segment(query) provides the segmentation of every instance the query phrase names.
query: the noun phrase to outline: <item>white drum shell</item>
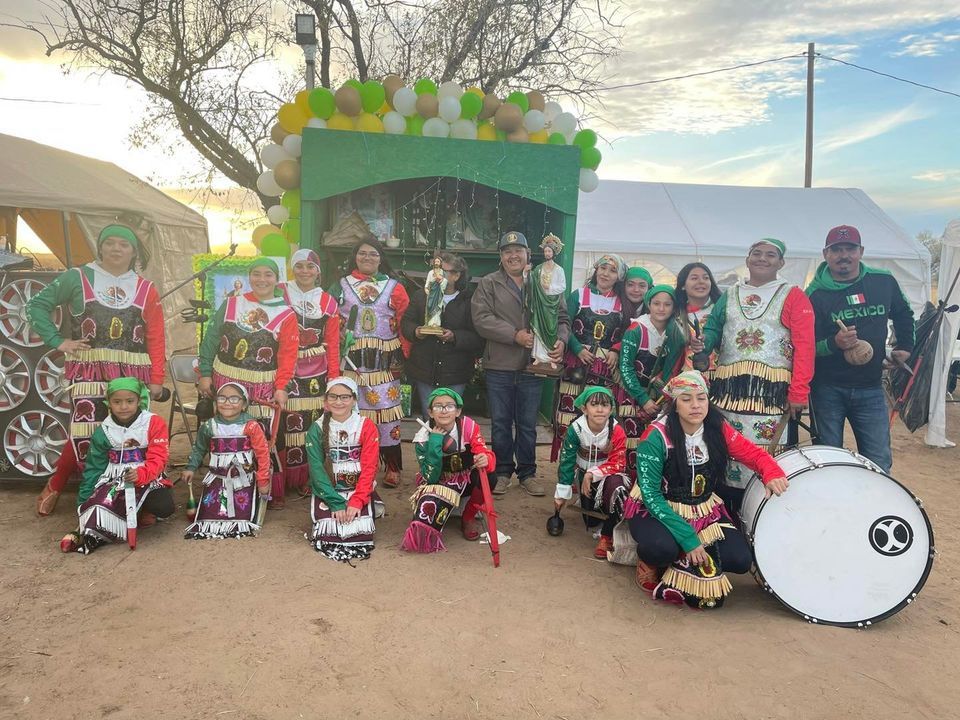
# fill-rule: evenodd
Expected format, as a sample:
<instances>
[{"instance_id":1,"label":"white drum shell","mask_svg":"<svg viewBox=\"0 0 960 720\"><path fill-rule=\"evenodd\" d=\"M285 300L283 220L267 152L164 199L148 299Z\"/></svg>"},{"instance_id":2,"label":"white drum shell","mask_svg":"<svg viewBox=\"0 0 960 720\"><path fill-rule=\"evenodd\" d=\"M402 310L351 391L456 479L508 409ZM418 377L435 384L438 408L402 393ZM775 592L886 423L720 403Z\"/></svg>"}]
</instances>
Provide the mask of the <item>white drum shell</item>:
<instances>
[{"instance_id":1,"label":"white drum shell","mask_svg":"<svg viewBox=\"0 0 960 720\"><path fill-rule=\"evenodd\" d=\"M744 530L753 545L758 574L765 587L786 606L813 622L862 627L894 614L915 598L930 571L934 554L932 529L918 499L867 459L842 448L817 446L793 449L776 457L791 485L784 495L766 500L764 486L756 475L746 487L741 512Z\"/></svg>"}]
</instances>

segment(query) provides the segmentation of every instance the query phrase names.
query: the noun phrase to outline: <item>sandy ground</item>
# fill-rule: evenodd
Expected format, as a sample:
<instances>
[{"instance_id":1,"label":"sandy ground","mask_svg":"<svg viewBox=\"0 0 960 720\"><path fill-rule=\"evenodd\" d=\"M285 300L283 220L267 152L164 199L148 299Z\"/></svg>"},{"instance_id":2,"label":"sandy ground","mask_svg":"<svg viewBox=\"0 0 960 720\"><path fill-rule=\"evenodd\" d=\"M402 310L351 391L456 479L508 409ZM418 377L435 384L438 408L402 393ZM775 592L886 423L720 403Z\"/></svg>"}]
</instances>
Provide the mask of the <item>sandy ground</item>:
<instances>
[{"instance_id":1,"label":"sandy ground","mask_svg":"<svg viewBox=\"0 0 960 720\"><path fill-rule=\"evenodd\" d=\"M353 568L329 561L313 552L302 536L309 520L307 502L293 502L271 517L260 539L188 543L179 536L186 524L181 507L172 522L144 531L136 553L114 545L87 557L59 554L56 542L75 520L70 496L63 498L54 517L42 520L33 516L34 486L0 488L0 717L25 718L569 718L703 717L710 718L955 718L960 695L955 673L960 659L957 546L960 517L956 495L960 449L933 450L897 426L894 475L922 497L934 527L940 555L918 602L892 618L865 631L810 625L781 607L748 577L734 577L735 592L720 612L706 613L652 603L634 587L631 570L591 559L592 539L571 516L564 536L551 539L543 529L552 499L530 497L515 488L499 501L502 528L514 538L503 547L503 566L493 569L488 548L462 540L456 520L445 531L449 552L428 557L401 553L397 546L407 522L410 486L385 492L389 516L379 521L374 558ZM951 405L947 425L960 435L960 406ZM541 479L554 473L542 447ZM176 487L178 502L185 503L185 487ZM409 445L404 460L413 467Z\"/></svg>"}]
</instances>

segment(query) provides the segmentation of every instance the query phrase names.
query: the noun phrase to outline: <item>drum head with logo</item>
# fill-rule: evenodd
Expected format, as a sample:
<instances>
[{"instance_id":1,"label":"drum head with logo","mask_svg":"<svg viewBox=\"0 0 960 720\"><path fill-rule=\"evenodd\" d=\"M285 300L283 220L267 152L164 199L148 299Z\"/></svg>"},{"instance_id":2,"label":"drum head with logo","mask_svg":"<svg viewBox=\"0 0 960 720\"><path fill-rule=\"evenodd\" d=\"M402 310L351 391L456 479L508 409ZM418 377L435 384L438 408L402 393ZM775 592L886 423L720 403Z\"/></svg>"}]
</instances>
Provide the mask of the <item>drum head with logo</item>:
<instances>
[{"instance_id":1,"label":"drum head with logo","mask_svg":"<svg viewBox=\"0 0 960 720\"><path fill-rule=\"evenodd\" d=\"M916 597L931 570L933 555L933 534L929 521L918 500L907 489L883 473L870 468L869 462L849 452L848 459L830 458L840 463L788 472L790 487L784 495L761 502L754 518L743 517L752 536L757 567L765 586L783 603L812 622L858 627L874 623L899 611ZM757 495L759 481L755 477L747 494Z\"/></svg>"}]
</instances>

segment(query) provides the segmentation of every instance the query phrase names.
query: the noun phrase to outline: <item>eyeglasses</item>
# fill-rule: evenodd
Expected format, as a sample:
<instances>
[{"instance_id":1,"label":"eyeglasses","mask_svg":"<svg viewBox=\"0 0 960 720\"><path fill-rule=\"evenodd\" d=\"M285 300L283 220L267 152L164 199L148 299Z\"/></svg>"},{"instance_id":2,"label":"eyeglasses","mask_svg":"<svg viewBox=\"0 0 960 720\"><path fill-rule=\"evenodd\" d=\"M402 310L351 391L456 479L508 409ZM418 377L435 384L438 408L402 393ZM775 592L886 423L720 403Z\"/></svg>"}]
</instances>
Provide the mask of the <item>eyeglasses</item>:
<instances>
[{"instance_id":1,"label":"eyeglasses","mask_svg":"<svg viewBox=\"0 0 960 720\"><path fill-rule=\"evenodd\" d=\"M432 405L431 409L438 412L451 412L457 409L457 405L453 404L445 404L441 405Z\"/></svg>"},{"instance_id":2,"label":"eyeglasses","mask_svg":"<svg viewBox=\"0 0 960 720\"><path fill-rule=\"evenodd\" d=\"M351 393L344 394L326 393L326 399L332 401L338 401L345 402L350 400L354 397Z\"/></svg>"},{"instance_id":3,"label":"eyeglasses","mask_svg":"<svg viewBox=\"0 0 960 720\"><path fill-rule=\"evenodd\" d=\"M361 251L356 254L356 258L376 258L380 257L380 253L376 251Z\"/></svg>"},{"instance_id":4,"label":"eyeglasses","mask_svg":"<svg viewBox=\"0 0 960 720\"><path fill-rule=\"evenodd\" d=\"M244 401L244 397L238 395L230 396L218 395L216 398L217 402L229 405L239 405Z\"/></svg>"}]
</instances>

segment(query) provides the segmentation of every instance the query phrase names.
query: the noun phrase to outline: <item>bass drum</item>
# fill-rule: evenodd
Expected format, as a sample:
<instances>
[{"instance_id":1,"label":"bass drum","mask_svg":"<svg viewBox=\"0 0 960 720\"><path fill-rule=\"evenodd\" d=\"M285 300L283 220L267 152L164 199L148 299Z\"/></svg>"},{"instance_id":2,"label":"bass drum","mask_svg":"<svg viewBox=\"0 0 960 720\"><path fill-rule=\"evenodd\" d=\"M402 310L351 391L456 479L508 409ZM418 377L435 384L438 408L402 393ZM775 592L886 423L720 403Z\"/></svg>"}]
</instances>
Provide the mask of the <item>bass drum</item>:
<instances>
[{"instance_id":1,"label":"bass drum","mask_svg":"<svg viewBox=\"0 0 960 720\"><path fill-rule=\"evenodd\" d=\"M784 495L767 500L761 478L755 475L747 486L741 510L743 528L754 549L757 581L783 604L810 622L850 627L865 627L891 616L916 599L931 570L935 551L931 525L919 499L869 460L846 449L824 446L793 449L776 457L791 485Z\"/></svg>"}]
</instances>

